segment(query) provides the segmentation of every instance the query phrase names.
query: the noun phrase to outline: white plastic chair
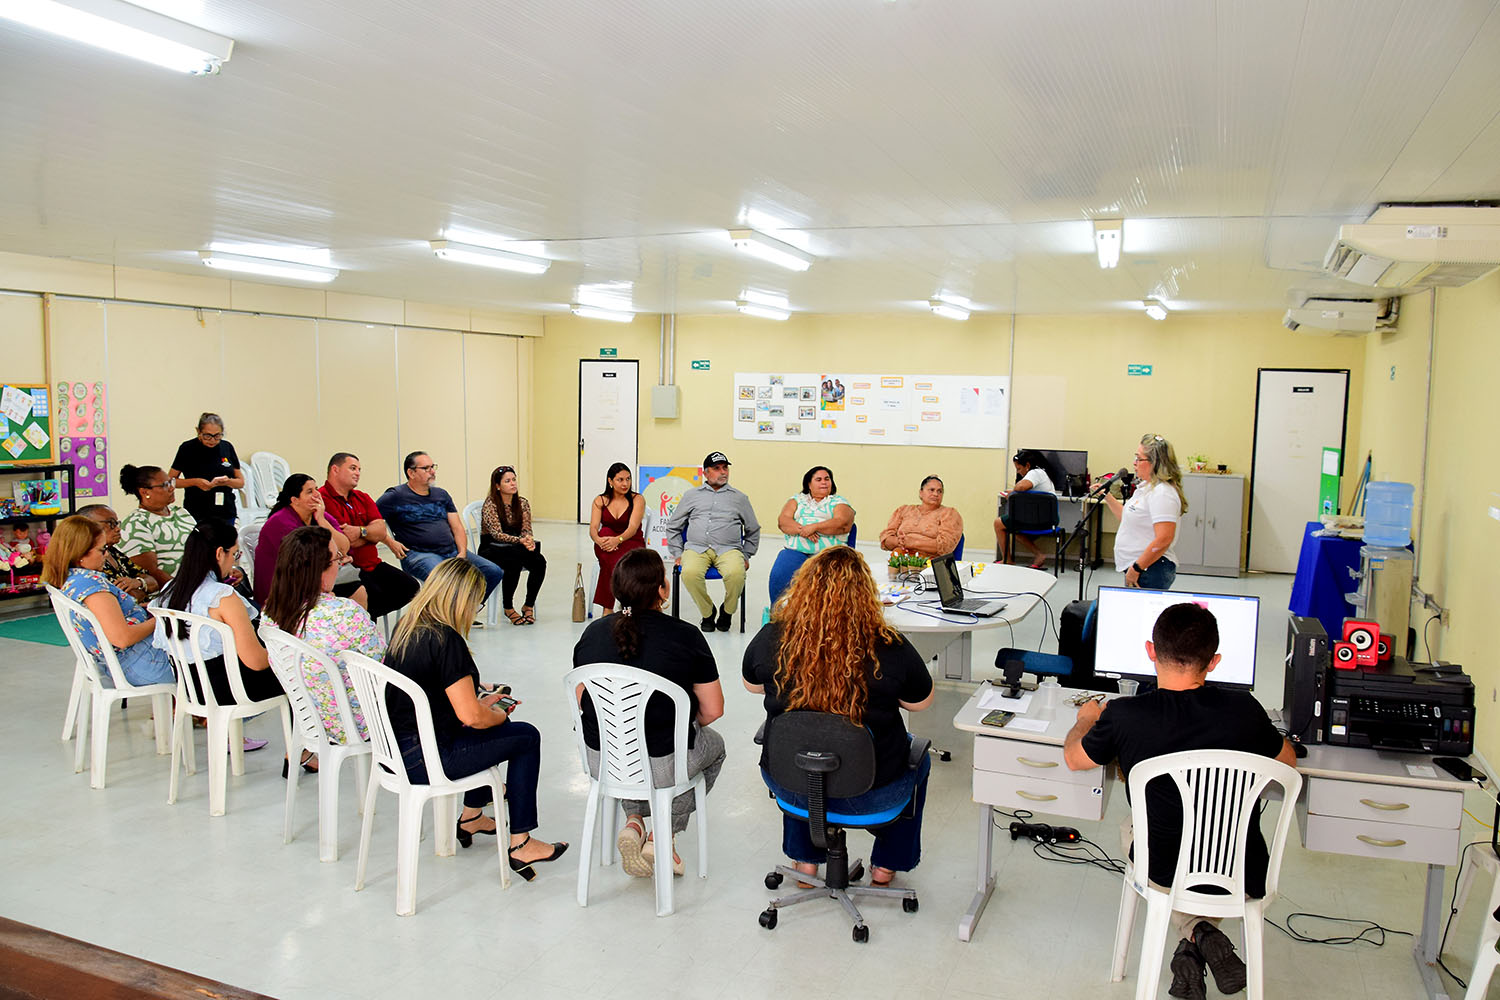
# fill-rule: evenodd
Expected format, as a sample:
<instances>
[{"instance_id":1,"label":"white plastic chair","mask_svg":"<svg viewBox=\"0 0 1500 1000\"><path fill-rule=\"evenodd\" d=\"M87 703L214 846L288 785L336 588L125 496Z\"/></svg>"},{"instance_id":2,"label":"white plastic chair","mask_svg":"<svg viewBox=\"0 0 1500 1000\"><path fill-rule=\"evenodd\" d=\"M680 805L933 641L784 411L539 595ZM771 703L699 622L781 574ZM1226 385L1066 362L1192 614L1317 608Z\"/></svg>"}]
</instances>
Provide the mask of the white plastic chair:
<instances>
[{"instance_id":1,"label":"white plastic chair","mask_svg":"<svg viewBox=\"0 0 1500 1000\"><path fill-rule=\"evenodd\" d=\"M207 743L210 816L222 816L225 812L227 777L225 769L226 758L234 775L243 775L243 719L276 709L281 717L285 748L290 752L292 733L289 705L284 694L252 702L244 689L233 631L228 625L203 616L151 606L150 612L159 619L168 639L169 654L177 668L176 707L173 722L172 759L168 804L176 804L179 785L179 761L189 775L196 772L191 718L204 717L207 723ZM233 704L219 705L213 692L200 640L209 630L220 637L226 677L235 700ZM179 638L177 624L186 624L188 635ZM189 677L197 677L197 691Z\"/></svg>"},{"instance_id":2,"label":"white plastic chair","mask_svg":"<svg viewBox=\"0 0 1500 1000\"><path fill-rule=\"evenodd\" d=\"M1475 874L1481 867L1495 878L1482 922L1472 970L1464 1000L1483 1000L1500 959L1496 944L1500 942L1500 923L1493 915L1500 902L1500 860L1490 844L1477 844L1466 853L1457 881L1456 895L1451 922L1455 925L1460 924Z\"/></svg>"},{"instance_id":3,"label":"white plastic chair","mask_svg":"<svg viewBox=\"0 0 1500 1000\"><path fill-rule=\"evenodd\" d=\"M244 480L244 486L236 491L239 510L242 516L247 515L264 517L268 509L258 483L253 465L242 465L240 470Z\"/></svg>"},{"instance_id":4,"label":"white plastic chair","mask_svg":"<svg viewBox=\"0 0 1500 1000\"><path fill-rule=\"evenodd\" d=\"M349 672L365 715L374 760L365 797L355 889L359 892L364 886L377 793L382 787L397 794L399 800L396 911L401 917L415 914L420 832L423 808L430 799L433 805L436 851L439 856L454 854L458 796L465 791L486 785L491 788L495 805L496 835L502 888L510 888L508 815L504 803L504 763L459 779L449 779L441 765L429 701L417 682L354 651L343 651L338 658ZM386 698L391 686L406 695L413 703L421 748L429 779L428 784L415 784L409 779L389 716Z\"/></svg>"},{"instance_id":5,"label":"white plastic chair","mask_svg":"<svg viewBox=\"0 0 1500 1000\"><path fill-rule=\"evenodd\" d=\"M256 452L251 457L251 464L262 501L258 506L268 508L272 507L283 484L290 474L290 466L287 460L274 453L268 452Z\"/></svg>"},{"instance_id":6,"label":"white plastic chair","mask_svg":"<svg viewBox=\"0 0 1500 1000\"><path fill-rule=\"evenodd\" d=\"M1111 975L1112 982L1123 979L1139 898L1146 898L1147 910L1136 992L1137 1000L1156 997L1172 911L1204 916L1242 918L1248 1000L1263 1000L1263 922L1265 910L1276 896L1286 838L1303 779L1295 769L1268 757L1230 750L1203 750L1167 754L1135 765L1128 781L1134 833L1134 863L1126 866ZM1174 783L1182 798L1183 832L1170 891L1150 883L1146 785L1161 776ZM1281 787L1282 801L1269 847L1265 897L1253 900L1245 895L1246 848L1250 824L1257 822L1257 801L1273 781ZM1222 893L1199 891L1204 886L1220 889Z\"/></svg>"},{"instance_id":7,"label":"white plastic chair","mask_svg":"<svg viewBox=\"0 0 1500 1000\"><path fill-rule=\"evenodd\" d=\"M268 515L261 511L246 512L248 516L241 518L242 523L238 530L238 538L241 555L239 565L249 583L254 587L254 556L259 537Z\"/></svg>"},{"instance_id":8,"label":"white plastic chair","mask_svg":"<svg viewBox=\"0 0 1500 1000\"><path fill-rule=\"evenodd\" d=\"M593 596L596 592L600 571L600 565L597 559L591 564L586 601L586 618L591 619L595 617L594 611L596 606L593 601ZM650 530L652 522L652 513L648 510L643 513L641 528L641 535L647 542L649 548L651 544ZM669 554L665 548L657 547L656 549L663 557L664 561L670 563ZM604 614L612 612L614 608L606 608Z\"/></svg>"},{"instance_id":9,"label":"white plastic chair","mask_svg":"<svg viewBox=\"0 0 1500 1000\"><path fill-rule=\"evenodd\" d=\"M478 555L481 536L481 512L484 500L478 500L466 504L461 513L462 521L466 533L467 549L470 554ZM487 602L486 612L488 625L493 626L497 625L502 601L492 592Z\"/></svg>"},{"instance_id":10,"label":"white plastic chair","mask_svg":"<svg viewBox=\"0 0 1500 1000\"><path fill-rule=\"evenodd\" d=\"M341 769L346 759L355 758L358 777L357 790L367 787L371 746L359 737L340 669L324 652L272 625L264 624L258 631L266 646L271 667L285 690L294 722L288 756L289 764L284 823L284 843L292 841L294 808L301 770L299 763L303 749L318 753L319 860L330 863L338 859L338 797ZM326 729L316 703L304 680L304 669L322 673L331 688L344 738L337 741ZM363 796L357 797L357 809L363 810Z\"/></svg>"},{"instance_id":11,"label":"white plastic chair","mask_svg":"<svg viewBox=\"0 0 1500 1000\"><path fill-rule=\"evenodd\" d=\"M136 686L128 682L98 618L85 606L48 584L46 588L60 626L75 654L76 661L69 716L65 721L64 741L76 724L75 773L82 772L90 713L93 727L90 781L91 788L104 788L106 783L107 751L110 710L114 703L129 698L151 698L153 708L157 755L168 753L168 719L172 710L170 699L177 686L171 683ZM101 648L113 687L104 685L95 660L84 646L70 616L75 616L89 624ZM91 713L82 710L86 687L91 701Z\"/></svg>"},{"instance_id":12,"label":"white plastic chair","mask_svg":"<svg viewBox=\"0 0 1500 1000\"><path fill-rule=\"evenodd\" d=\"M673 913L673 875L671 871L671 807L676 796L692 789L695 796L699 878L707 878L706 782L702 773L688 778L686 761L690 703L686 692L678 685L645 670L615 663L597 663L577 667L564 675L566 698L573 712L574 729L585 775L589 775L587 748L583 734L582 713L574 689L582 683L592 700L600 736L599 777L591 776L580 849L577 897L580 906L587 906L589 877L592 869L594 835L601 824L600 866L613 864L619 799L650 801L653 833L659 833L654 875L657 916ZM645 734L645 711L650 698L657 693L669 698L674 706L674 784L669 787L654 787Z\"/></svg>"}]
</instances>

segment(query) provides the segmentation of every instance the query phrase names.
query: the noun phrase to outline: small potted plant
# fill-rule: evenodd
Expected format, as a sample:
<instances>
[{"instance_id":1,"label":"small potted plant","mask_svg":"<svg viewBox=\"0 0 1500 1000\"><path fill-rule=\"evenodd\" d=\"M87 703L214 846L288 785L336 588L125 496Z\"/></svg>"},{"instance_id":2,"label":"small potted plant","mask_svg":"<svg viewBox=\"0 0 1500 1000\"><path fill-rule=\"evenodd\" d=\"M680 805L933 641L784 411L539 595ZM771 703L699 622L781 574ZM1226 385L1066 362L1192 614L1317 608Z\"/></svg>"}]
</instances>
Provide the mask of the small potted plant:
<instances>
[{"instance_id":1,"label":"small potted plant","mask_svg":"<svg viewBox=\"0 0 1500 1000\"><path fill-rule=\"evenodd\" d=\"M1197 473L1201 473L1206 471L1209 464L1209 460L1207 456L1203 454L1196 454L1188 456L1187 461L1190 471Z\"/></svg>"}]
</instances>

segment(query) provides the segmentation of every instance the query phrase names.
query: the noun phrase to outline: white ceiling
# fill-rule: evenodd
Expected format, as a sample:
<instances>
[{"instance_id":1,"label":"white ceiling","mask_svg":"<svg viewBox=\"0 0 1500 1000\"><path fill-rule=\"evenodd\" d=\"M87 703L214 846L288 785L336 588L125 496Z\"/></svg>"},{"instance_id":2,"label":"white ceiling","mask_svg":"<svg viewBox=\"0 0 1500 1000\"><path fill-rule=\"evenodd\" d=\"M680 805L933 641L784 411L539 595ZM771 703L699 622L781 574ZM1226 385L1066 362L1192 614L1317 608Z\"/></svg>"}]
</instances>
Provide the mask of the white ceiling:
<instances>
[{"instance_id":1,"label":"white ceiling","mask_svg":"<svg viewBox=\"0 0 1500 1000\"><path fill-rule=\"evenodd\" d=\"M342 0L151 0L143 4L237 40L219 77L187 78L0 21L0 249L203 274L195 252L216 240L330 246L340 291L529 311L560 309L579 283L632 280L638 310L727 313L744 286L785 291L799 312L895 312L920 309L941 288L969 294L980 308L1038 314L1132 308L1154 293L1178 309L1283 309L1298 291L1358 292L1315 273L1339 223L1362 220L1379 202L1500 198L1500 0L737 0ZM434 260L425 243L455 226L536 242L555 265L537 278ZM737 253L724 234L751 208L802 228L818 262L798 275ZM1094 261L1091 218L1126 217L1122 265L1103 272Z\"/></svg>"}]
</instances>

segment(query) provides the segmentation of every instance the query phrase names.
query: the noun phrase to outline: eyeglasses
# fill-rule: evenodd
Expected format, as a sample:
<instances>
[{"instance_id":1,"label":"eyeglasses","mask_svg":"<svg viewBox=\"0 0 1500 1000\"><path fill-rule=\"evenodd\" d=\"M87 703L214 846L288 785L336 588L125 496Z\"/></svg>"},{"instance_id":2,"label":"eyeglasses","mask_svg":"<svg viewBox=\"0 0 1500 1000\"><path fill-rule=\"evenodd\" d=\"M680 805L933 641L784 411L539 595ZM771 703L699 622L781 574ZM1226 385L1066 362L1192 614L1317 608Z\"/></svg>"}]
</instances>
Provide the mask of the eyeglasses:
<instances>
[{"instance_id":1,"label":"eyeglasses","mask_svg":"<svg viewBox=\"0 0 1500 1000\"><path fill-rule=\"evenodd\" d=\"M223 432L213 433L208 433L200 432L199 435L200 439L208 441L219 441L224 437Z\"/></svg>"},{"instance_id":2,"label":"eyeglasses","mask_svg":"<svg viewBox=\"0 0 1500 1000\"><path fill-rule=\"evenodd\" d=\"M416 471L435 471L438 465L434 464L413 466Z\"/></svg>"},{"instance_id":3,"label":"eyeglasses","mask_svg":"<svg viewBox=\"0 0 1500 1000\"><path fill-rule=\"evenodd\" d=\"M106 527L115 528L119 527L121 522L117 519L101 519L96 522Z\"/></svg>"},{"instance_id":4,"label":"eyeglasses","mask_svg":"<svg viewBox=\"0 0 1500 1000\"><path fill-rule=\"evenodd\" d=\"M166 480L159 483L147 484L141 488L148 490L171 489L175 486L175 480Z\"/></svg>"}]
</instances>

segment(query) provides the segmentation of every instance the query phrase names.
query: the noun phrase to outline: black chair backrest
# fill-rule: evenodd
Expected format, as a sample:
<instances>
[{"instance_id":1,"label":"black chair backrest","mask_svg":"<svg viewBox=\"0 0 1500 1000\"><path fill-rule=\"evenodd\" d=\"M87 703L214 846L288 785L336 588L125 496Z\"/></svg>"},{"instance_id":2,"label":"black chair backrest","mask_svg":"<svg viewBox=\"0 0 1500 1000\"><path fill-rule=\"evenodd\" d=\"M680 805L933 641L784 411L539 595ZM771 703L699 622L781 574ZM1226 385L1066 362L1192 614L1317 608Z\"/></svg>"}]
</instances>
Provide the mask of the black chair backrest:
<instances>
[{"instance_id":1,"label":"black chair backrest","mask_svg":"<svg viewBox=\"0 0 1500 1000\"><path fill-rule=\"evenodd\" d=\"M1056 527L1059 523L1058 499L1055 494L1028 491L1024 491L1007 496L1009 525L1012 530L1044 530Z\"/></svg>"},{"instance_id":2,"label":"black chair backrest","mask_svg":"<svg viewBox=\"0 0 1500 1000\"><path fill-rule=\"evenodd\" d=\"M828 847L827 800L859 796L872 788L876 772L876 761L873 740L868 730L841 715L803 710L787 712L768 720L764 732L768 769L773 780L783 787L802 791L807 800L809 829L812 842L819 847Z\"/></svg>"}]
</instances>

